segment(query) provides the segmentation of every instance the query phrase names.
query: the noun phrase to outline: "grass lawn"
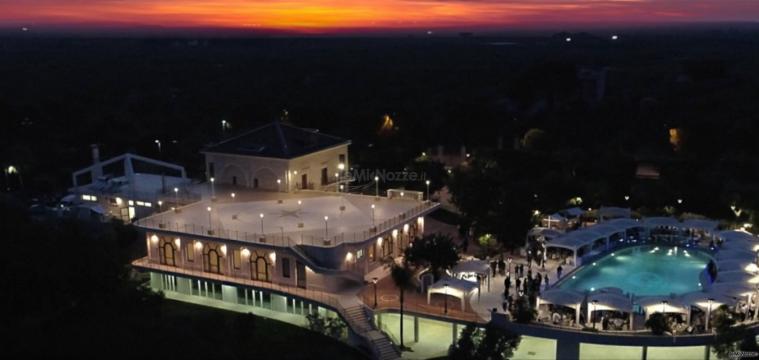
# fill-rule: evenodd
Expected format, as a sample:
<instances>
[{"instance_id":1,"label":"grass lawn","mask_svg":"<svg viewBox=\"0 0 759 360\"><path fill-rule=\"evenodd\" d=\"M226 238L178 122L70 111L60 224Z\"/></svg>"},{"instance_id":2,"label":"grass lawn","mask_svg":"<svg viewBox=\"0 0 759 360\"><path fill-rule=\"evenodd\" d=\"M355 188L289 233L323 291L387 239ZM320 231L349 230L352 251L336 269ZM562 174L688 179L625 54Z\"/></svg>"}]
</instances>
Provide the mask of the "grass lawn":
<instances>
[{"instance_id":1,"label":"grass lawn","mask_svg":"<svg viewBox=\"0 0 759 360\"><path fill-rule=\"evenodd\" d=\"M218 352L216 358L296 359L365 359L362 353L342 342L327 336L290 324L249 314L245 314L165 299L163 304L161 316L163 320L169 322L176 331L200 334L211 343L218 344Z\"/></svg>"}]
</instances>

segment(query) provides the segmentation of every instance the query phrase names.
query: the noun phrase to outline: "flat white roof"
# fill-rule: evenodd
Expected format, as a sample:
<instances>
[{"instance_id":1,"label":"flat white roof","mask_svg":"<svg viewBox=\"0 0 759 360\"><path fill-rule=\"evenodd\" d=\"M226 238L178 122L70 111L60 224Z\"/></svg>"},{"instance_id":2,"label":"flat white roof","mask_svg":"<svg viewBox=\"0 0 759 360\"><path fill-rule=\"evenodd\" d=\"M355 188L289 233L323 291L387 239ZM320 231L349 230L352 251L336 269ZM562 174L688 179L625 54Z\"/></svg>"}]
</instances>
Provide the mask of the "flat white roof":
<instances>
[{"instance_id":1,"label":"flat white roof","mask_svg":"<svg viewBox=\"0 0 759 360\"><path fill-rule=\"evenodd\" d=\"M224 193L224 200L211 201L203 200L181 208L179 212L167 211L142 220L138 224L148 227L157 227L156 222L166 225L166 229L177 229L181 232L202 233L203 229L212 228L220 234L224 234L233 239L255 239L264 234L268 237L281 238L281 234L295 241L306 238L319 240L344 234L343 241L363 241L368 237L370 228L391 222L398 229L417 220L415 217L401 217L402 215L420 211L420 207L431 207L431 204L413 200L377 198L371 196L318 192L303 192L299 193L261 193L263 200L256 200L248 193L245 200L232 200ZM187 230L185 226L192 227L193 231ZM374 212L374 223L371 219Z\"/></svg>"}]
</instances>

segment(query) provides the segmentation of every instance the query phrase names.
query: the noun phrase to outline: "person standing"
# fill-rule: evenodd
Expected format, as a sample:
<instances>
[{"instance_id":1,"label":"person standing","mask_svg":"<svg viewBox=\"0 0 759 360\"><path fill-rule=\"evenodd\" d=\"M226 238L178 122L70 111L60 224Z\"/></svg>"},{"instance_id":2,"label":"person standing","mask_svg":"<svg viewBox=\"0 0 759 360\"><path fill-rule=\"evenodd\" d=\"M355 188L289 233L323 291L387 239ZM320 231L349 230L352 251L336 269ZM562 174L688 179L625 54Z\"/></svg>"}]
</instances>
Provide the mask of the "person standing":
<instances>
[{"instance_id":1,"label":"person standing","mask_svg":"<svg viewBox=\"0 0 759 360\"><path fill-rule=\"evenodd\" d=\"M557 268L557 279L560 279L562 274L563 269L561 265L560 264Z\"/></svg>"},{"instance_id":2,"label":"person standing","mask_svg":"<svg viewBox=\"0 0 759 360\"><path fill-rule=\"evenodd\" d=\"M547 273L544 276L545 291L546 290L549 288L549 279Z\"/></svg>"}]
</instances>

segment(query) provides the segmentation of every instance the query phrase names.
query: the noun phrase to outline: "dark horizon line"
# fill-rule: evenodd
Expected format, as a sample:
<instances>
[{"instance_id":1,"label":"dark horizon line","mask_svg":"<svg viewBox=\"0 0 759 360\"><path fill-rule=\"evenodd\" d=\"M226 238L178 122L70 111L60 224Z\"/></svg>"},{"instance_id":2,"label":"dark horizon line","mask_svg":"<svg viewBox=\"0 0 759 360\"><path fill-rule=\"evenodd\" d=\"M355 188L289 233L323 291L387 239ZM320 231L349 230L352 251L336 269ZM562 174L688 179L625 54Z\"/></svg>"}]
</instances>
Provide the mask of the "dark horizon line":
<instances>
[{"instance_id":1,"label":"dark horizon line","mask_svg":"<svg viewBox=\"0 0 759 360\"><path fill-rule=\"evenodd\" d=\"M26 25L0 26L0 36L59 37L154 37L158 38L165 37L233 37L270 38L275 37L390 37L456 37L466 34L477 36L549 35L564 32L578 33L619 32L628 32L647 33L663 31L746 30L759 30L759 22L741 21L727 21L723 22L682 22L627 24L599 24L595 25L581 24L522 26L518 27L446 27L428 28L424 27L412 28L333 28L327 29L299 30L205 27L166 27L149 25L129 26L110 25L101 27L62 25L43 25L38 27L32 24Z\"/></svg>"}]
</instances>

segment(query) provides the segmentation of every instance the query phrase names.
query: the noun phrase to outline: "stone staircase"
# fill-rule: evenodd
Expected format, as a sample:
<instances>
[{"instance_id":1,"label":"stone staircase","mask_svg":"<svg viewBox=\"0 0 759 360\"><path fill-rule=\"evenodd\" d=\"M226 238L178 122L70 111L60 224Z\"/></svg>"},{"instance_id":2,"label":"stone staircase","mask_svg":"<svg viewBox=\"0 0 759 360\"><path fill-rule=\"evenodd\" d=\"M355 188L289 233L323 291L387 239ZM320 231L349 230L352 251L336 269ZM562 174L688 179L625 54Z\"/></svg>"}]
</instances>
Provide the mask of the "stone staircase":
<instances>
[{"instance_id":1,"label":"stone staircase","mask_svg":"<svg viewBox=\"0 0 759 360\"><path fill-rule=\"evenodd\" d=\"M368 344L372 349L376 358L380 360L393 360L402 358L400 352L385 333L377 329L371 320L372 316L369 309L354 297L354 301L344 301L349 303L343 306L343 315L351 329L366 340Z\"/></svg>"}]
</instances>

